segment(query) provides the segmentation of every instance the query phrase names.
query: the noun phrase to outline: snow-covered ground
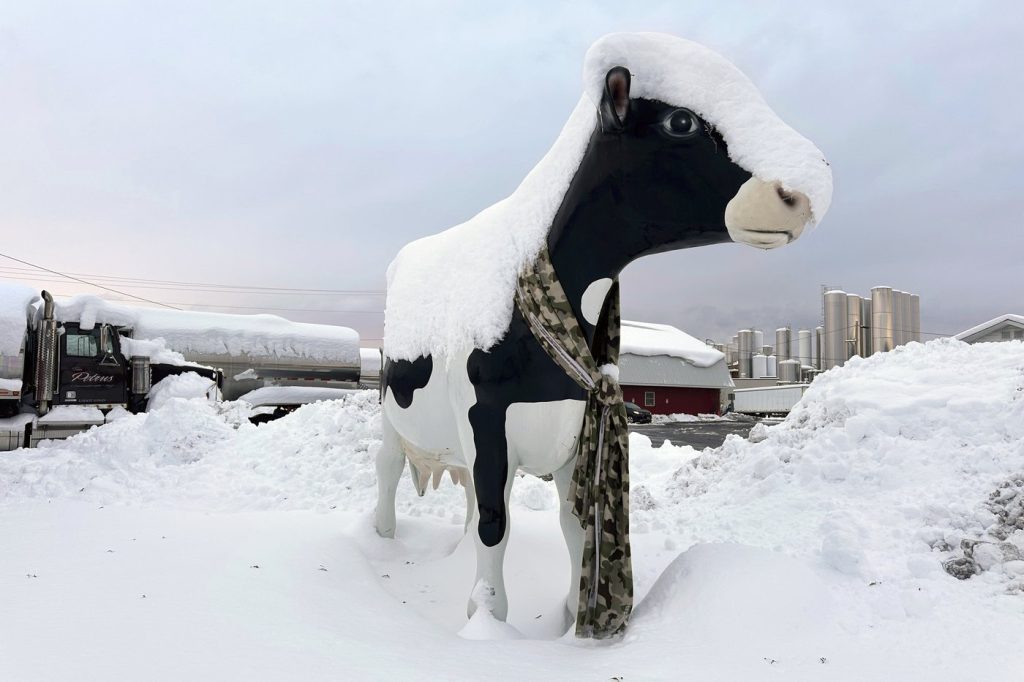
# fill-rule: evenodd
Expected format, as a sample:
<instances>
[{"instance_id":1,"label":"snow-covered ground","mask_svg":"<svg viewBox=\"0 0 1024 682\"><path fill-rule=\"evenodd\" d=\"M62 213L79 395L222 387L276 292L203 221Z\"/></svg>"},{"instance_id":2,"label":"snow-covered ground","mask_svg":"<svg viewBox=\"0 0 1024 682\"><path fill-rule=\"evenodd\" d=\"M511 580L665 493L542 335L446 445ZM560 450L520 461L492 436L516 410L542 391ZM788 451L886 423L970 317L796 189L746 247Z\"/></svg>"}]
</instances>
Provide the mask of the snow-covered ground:
<instances>
[{"instance_id":1,"label":"snow-covered ground","mask_svg":"<svg viewBox=\"0 0 1024 682\"><path fill-rule=\"evenodd\" d=\"M245 404L171 398L149 415L126 416L63 443L0 454L0 680L301 680L373 679L652 680L1010 680L1024 672L1024 343L969 345L947 339L849 363L818 378L787 421L702 452L631 436L632 534L638 605L627 636L620 642L594 643L560 637L560 611L569 578L552 485L528 476L515 482L507 563L511 623L523 638L480 641L460 637L473 573L473 547L462 539L464 495L448 480L419 500L407 480L400 487L397 539L381 540L372 531L371 512L376 496L372 454L380 434L375 391L306 406L278 421L253 427Z\"/></svg>"}]
</instances>

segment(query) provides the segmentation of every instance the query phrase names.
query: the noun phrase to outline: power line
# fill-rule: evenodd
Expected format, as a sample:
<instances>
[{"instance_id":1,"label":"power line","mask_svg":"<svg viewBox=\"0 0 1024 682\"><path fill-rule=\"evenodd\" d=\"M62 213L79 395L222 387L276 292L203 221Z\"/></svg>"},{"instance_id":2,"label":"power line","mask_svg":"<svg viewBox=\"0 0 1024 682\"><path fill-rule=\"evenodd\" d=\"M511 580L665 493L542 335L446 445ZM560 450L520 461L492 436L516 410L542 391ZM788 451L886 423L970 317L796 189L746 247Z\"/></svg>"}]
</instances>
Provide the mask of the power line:
<instances>
[{"instance_id":1,"label":"power line","mask_svg":"<svg viewBox=\"0 0 1024 682\"><path fill-rule=\"evenodd\" d=\"M293 308L258 306L248 306L194 303L188 302L168 302L175 305L209 308L224 308L248 310L302 312L327 313L334 314L375 314L384 315L384 310L340 310L308 308ZM54 295L61 296L72 296L75 294L61 293L54 292ZM125 299L104 299L119 302L130 302Z\"/></svg>"},{"instance_id":2,"label":"power line","mask_svg":"<svg viewBox=\"0 0 1024 682\"><path fill-rule=\"evenodd\" d=\"M112 275L102 275L79 273L73 273L80 276L126 285L130 285L134 288L145 288L204 291L237 290L232 293L254 293L265 292L269 294L315 294L361 296L380 296L386 293L381 290L345 290L310 288L254 286L230 284L137 278ZM34 271L24 268L0 266L0 270L13 274Z\"/></svg>"},{"instance_id":3,"label":"power line","mask_svg":"<svg viewBox=\"0 0 1024 682\"><path fill-rule=\"evenodd\" d=\"M138 300L172 309L178 309L171 305L142 297L92 282L25 261L20 259L0 252L0 256L29 266L44 271L91 286L109 291Z\"/></svg>"}]
</instances>

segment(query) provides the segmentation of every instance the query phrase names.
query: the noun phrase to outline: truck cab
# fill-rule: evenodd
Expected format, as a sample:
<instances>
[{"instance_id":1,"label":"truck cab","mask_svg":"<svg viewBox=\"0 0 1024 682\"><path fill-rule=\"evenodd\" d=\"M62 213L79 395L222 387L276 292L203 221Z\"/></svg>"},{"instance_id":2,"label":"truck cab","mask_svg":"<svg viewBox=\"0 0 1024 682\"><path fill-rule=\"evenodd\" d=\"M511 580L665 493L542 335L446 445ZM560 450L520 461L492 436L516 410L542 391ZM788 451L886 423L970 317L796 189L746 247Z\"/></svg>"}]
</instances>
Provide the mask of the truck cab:
<instances>
[{"instance_id":1,"label":"truck cab","mask_svg":"<svg viewBox=\"0 0 1024 682\"><path fill-rule=\"evenodd\" d=\"M117 330L106 324L98 324L87 330L81 329L79 323L67 322L63 326L63 332L58 337L58 379L53 398L54 405L91 405L99 407L111 407L128 403L130 365L122 354Z\"/></svg>"}]
</instances>

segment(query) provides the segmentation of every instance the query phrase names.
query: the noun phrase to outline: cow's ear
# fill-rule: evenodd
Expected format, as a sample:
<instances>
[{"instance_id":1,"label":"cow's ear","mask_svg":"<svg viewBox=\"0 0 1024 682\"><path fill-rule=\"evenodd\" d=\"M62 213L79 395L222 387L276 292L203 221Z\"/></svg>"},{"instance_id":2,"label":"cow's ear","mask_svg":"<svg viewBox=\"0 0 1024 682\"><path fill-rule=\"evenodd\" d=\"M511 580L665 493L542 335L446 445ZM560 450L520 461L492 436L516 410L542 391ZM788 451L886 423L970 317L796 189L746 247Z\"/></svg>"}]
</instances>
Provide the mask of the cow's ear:
<instances>
[{"instance_id":1,"label":"cow's ear","mask_svg":"<svg viewBox=\"0 0 1024 682\"><path fill-rule=\"evenodd\" d=\"M630 109L630 92L631 78L629 70L624 67L619 66L611 69L607 73L601 108L602 112L602 122L606 131L620 131L624 128L628 118Z\"/></svg>"}]
</instances>

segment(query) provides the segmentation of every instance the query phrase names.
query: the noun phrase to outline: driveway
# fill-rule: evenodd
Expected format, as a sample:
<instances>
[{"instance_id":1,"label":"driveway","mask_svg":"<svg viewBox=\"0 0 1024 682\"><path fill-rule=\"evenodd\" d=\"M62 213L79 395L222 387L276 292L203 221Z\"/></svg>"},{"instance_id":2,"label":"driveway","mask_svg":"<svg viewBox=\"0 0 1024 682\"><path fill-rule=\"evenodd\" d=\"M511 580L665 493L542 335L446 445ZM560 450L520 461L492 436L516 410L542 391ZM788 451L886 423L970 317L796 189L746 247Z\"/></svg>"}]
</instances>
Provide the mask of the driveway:
<instances>
[{"instance_id":1,"label":"driveway","mask_svg":"<svg viewBox=\"0 0 1024 682\"><path fill-rule=\"evenodd\" d=\"M667 438L674 446L689 445L697 449L721 446L728 434L736 434L745 438L757 421L744 421L679 422L664 424L630 424L630 431L643 434L650 438L655 445L659 445Z\"/></svg>"}]
</instances>

